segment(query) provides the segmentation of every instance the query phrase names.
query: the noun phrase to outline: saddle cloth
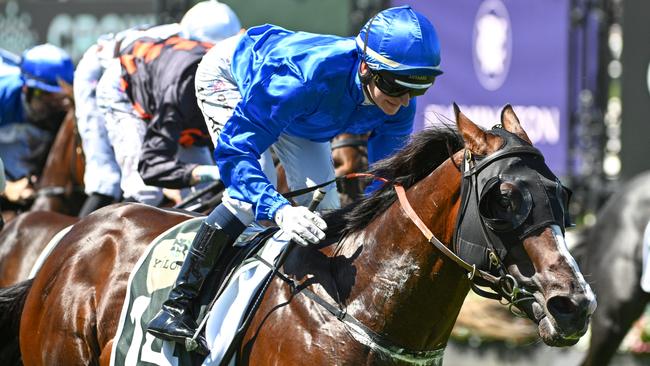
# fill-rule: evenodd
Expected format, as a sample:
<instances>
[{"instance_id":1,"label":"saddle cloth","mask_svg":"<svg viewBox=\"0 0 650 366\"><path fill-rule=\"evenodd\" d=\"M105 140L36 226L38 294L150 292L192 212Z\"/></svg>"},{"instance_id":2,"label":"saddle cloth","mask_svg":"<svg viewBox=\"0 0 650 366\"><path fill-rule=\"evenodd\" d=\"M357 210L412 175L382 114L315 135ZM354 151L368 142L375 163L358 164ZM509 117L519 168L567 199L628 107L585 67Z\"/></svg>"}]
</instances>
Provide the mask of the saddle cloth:
<instances>
[{"instance_id":1,"label":"saddle cloth","mask_svg":"<svg viewBox=\"0 0 650 366\"><path fill-rule=\"evenodd\" d=\"M158 311L168 295L181 267L180 263L184 258L203 219L201 216L184 222L166 231L153 241L133 268L128 283L126 298L121 313L118 328L114 339L110 366L135 365L219 365L232 340L253 296L272 270L258 260L248 260L238 269L217 301L207 314L205 335L211 353L203 360L195 353L188 353L182 345L158 339L146 332L146 325ZM272 264L288 242L278 230L267 242L258 254ZM235 245L241 245L265 228L251 226L238 239Z\"/></svg>"}]
</instances>

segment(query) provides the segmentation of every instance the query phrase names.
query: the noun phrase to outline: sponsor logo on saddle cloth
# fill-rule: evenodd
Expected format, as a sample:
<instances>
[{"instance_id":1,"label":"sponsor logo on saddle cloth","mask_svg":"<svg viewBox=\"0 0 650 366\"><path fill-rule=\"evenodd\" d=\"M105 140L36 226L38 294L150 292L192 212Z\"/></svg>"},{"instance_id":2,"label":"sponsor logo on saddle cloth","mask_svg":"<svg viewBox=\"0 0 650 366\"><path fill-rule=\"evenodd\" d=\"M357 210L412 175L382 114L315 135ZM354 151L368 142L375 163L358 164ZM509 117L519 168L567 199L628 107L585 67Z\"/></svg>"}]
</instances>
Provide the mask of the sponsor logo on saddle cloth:
<instances>
[{"instance_id":1,"label":"sponsor logo on saddle cloth","mask_svg":"<svg viewBox=\"0 0 650 366\"><path fill-rule=\"evenodd\" d=\"M154 245L151 251L151 257L148 263L146 281L146 288L149 293L172 286L176 279L188 250L197 231L185 232L177 232L177 237L166 237Z\"/></svg>"},{"instance_id":2,"label":"sponsor logo on saddle cloth","mask_svg":"<svg viewBox=\"0 0 650 366\"><path fill-rule=\"evenodd\" d=\"M180 270L181 264L204 217L197 217L184 222L168 230L160 235L152 242L133 268L128 282L126 298L121 313L111 355L110 366L157 365L190 365L196 363L182 345L160 340L146 332L146 326L159 310L166 299ZM203 365L218 365L244 316L250 300L262 283L270 273L270 268L257 261L247 260L238 270L223 293L209 312L206 328L206 337L212 353L203 361ZM282 239L279 230L258 254L268 262L273 262L287 244L286 240ZM246 241L252 236L264 228L250 227L238 239L236 245Z\"/></svg>"}]
</instances>

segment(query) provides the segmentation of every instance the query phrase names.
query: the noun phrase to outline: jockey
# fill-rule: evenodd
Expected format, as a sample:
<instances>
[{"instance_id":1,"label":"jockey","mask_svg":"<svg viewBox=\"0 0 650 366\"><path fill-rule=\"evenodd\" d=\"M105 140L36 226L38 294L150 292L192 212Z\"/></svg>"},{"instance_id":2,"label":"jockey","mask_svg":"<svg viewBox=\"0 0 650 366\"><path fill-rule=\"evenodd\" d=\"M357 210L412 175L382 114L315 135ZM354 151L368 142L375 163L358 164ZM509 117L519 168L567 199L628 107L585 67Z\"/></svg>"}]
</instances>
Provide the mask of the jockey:
<instances>
[{"instance_id":1,"label":"jockey","mask_svg":"<svg viewBox=\"0 0 650 366\"><path fill-rule=\"evenodd\" d=\"M248 224L260 220L273 220L293 240L302 245L317 243L325 237L326 222L306 208L310 197L296 200L301 206L294 206L274 189L275 178L269 148L273 147L286 170L290 190L304 188L334 178L329 139L343 132L359 134L371 132L368 143L369 163L388 156L403 145L410 135L416 108L414 96L423 95L441 73L439 42L434 27L425 17L408 6L384 10L367 22L356 39L289 31L273 25L263 25L219 43L206 54L197 70L197 98L216 149L214 154L220 175L227 188L223 201L204 221L195 238L168 299L148 327L149 332L162 339L183 342L194 335L196 323L191 313L191 304L223 249L234 242ZM335 186L331 185L320 207L330 209L339 206Z\"/></svg>"},{"instance_id":2,"label":"jockey","mask_svg":"<svg viewBox=\"0 0 650 366\"><path fill-rule=\"evenodd\" d=\"M190 73L191 64L165 69L162 54L151 63L142 64L135 75L129 74L120 63L119 55L126 59L140 41L147 40L150 44L177 36L201 42L214 42L228 37L238 32L241 26L234 12L226 5L214 0L199 2L186 13L181 22L145 29L128 30L110 38L106 46L101 47L101 39L97 45L98 50L89 49L80 63L77 73L83 65L84 80L86 99L92 99L90 105L96 104L98 108L90 108L85 114L86 128L80 128L87 158L85 181L87 193L93 194L98 198L87 203L82 210L82 214L86 214L119 198L123 190L125 199L156 205L162 200L162 189L146 185L138 173L137 168L146 129L156 129L151 140L162 137L152 144L157 164L168 163L167 171L158 173L166 174L173 173L176 178L180 175L173 170L183 167L173 157L178 149L176 143L161 147L160 142L165 143L170 135L174 138L180 131L167 131L177 128L179 124L169 123L171 119L186 118L189 109L198 116L196 126L203 126L193 93L193 78L185 80L183 86L190 91L182 94L166 86L175 85L181 75L171 76L170 70ZM212 161L208 149L182 148L180 159L188 161L199 161L210 165ZM185 187L191 185L186 181L180 183L176 180L169 187ZM154 180L146 180L152 184L161 186L166 183ZM128 89L124 91L123 74L128 82ZM188 60L184 62L199 63L201 53L195 61ZM94 84L97 84L97 95L92 94ZM104 55L106 49L110 50L110 58ZM187 101L188 92L193 100ZM186 98L182 102L173 98ZM193 52L178 51L178 54ZM146 111L138 110L143 105ZM87 54L89 61L85 62Z\"/></svg>"},{"instance_id":3,"label":"jockey","mask_svg":"<svg viewBox=\"0 0 650 366\"><path fill-rule=\"evenodd\" d=\"M84 53L75 70L74 98L76 102L75 110L78 131L80 135L85 158L84 181L85 192L88 196L79 213L79 217L84 217L99 208L119 200L121 196L120 182L121 174L112 149L108 140L103 114L98 110L96 94L97 83L108 65L115 57L115 49L129 31L136 32L137 28L116 34L107 34L102 36Z\"/></svg>"},{"instance_id":4,"label":"jockey","mask_svg":"<svg viewBox=\"0 0 650 366\"><path fill-rule=\"evenodd\" d=\"M63 50L51 44L42 44L27 50L23 53L19 67L15 72L7 72L0 76L0 155L4 161L4 169L9 181L15 181L38 172L26 160L34 155L34 151L49 147L70 105L68 97L62 89L62 83L72 85L74 68L70 56Z\"/></svg>"}]
</instances>

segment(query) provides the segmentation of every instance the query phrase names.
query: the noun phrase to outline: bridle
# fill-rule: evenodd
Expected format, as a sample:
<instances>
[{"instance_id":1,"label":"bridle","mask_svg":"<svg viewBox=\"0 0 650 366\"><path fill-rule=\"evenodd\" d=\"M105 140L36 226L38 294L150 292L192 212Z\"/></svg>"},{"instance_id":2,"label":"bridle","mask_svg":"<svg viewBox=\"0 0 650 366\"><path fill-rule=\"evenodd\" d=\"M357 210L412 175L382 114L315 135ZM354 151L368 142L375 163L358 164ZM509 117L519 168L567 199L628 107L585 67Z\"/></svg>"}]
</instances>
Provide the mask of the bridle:
<instances>
[{"instance_id":1,"label":"bridle","mask_svg":"<svg viewBox=\"0 0 650 366\"><path fill-rule=\"evenodd\" d=\"M358 150L360 148L367 146L367 139L364 134L363 137L358 137L344 138L331 143L331 151L341 148L348 147L352 147Z\"/></svg>"},{"instance_id":2,"label":"bridle","mask_svg":"<svg viewBox=\"0 0 650 366\"><path fill-rule=\"evenodd\" d=\"M508 273L498 254L494 244L487 233L487 229L483 218L479 215L479 221L489 255L490 265L499 275L481 269L474 263L469 263L442 243L428 228L414 210L407 199L405 189L396 183L394 187L397 194L400 205L410 219L424 235L428 242L435 246L440 252L459 266L467 273L467 277L471 282L470 286L478 295L497 300L504 299L512 312L518 315L515 311L513 306L522 301L532 299L532 293L519 284L515 278ZM467 203L469 199L474 199L478 207L479 198L478 189L478 174L482 169L496 161L504 158L526 154L542 156L539 150L531 146L516 146L500 150L488 156L479 162L476 161L474 155L468 150L464 150L463 169L462 168L463 178L461 185L461 194L474 191L473 197L465 197L461 210L458 215L455 231L453 247L457 248L461 245L459 241L461 237L458 233L459 227L468 207ZM478 288L486 283L496 292L489 292ZM474 189L470 191L468 185L472 185ZM482 279L484 283L476 283Z\"/></svg>"},{"instance_id":3,"label":"bridle","mask_svg":"<svg viewBox=\"0 0 650 366\"><path fill-rule=\"evenodd\" d=\"M76 121L75 119L73 130L74 145L73 148L74 149L69 162L70 165L68 171L72 179L70 180L73 182L71 193L83 193L84 189L83 182L77 183L75 178L78 173L77 161L84 158L81 138ZM59 197L64 196L68 193L68 189L66 186L56 185L49 185L44 187L40 187L36 192L36 197Z\"/></svg>"}]
</instances>

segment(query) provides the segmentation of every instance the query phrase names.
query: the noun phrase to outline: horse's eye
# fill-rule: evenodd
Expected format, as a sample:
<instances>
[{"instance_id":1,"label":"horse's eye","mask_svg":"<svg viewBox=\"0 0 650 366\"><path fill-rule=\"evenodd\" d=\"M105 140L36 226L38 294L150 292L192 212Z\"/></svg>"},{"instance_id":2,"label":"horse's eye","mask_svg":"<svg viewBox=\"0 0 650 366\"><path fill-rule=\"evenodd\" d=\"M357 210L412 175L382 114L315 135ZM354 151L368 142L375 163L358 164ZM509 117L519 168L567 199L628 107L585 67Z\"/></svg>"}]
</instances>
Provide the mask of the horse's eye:
<instances>
[{"instance_id":1,"label":"horse's eye","mask_svg":"<svg viewBox=\"0 0 650 366\"><path fill-rule=\"evenodd\" d=\"M524 185L515 179L509 180L501 180L490 186L489 184L486 192L481 199L479 203L479 212L490 228L497 231L507 231L512 230L519 226L527 217L530 211L532 201L530 192L526 189Z\"/></svg>"},{"instance_id":2,"label":"horse's eye","mask_svg":"<svg viewBox=\"0 0 650 366\"><path fill-rule=\"evenodd\" d=\"M497 199L497 204L502 208L507 210L510 206L511 205L511 201L510 197L507 193L505 194L504 195L503 191Z\"/></svg>"},{"instance_id":3,"label":"horse's eye","mask_svg":"<svg viewBox=\"0 0 650 366\"><path fill-rule=\"evenodd\" d=\"M507 182L504 182L500 184L498 192L498 197L496 197L496 203L502 208L506 210L511 210L514 203L513 198L515 194L516 187L512 184Z\"/></svg>"}]
</instances>

